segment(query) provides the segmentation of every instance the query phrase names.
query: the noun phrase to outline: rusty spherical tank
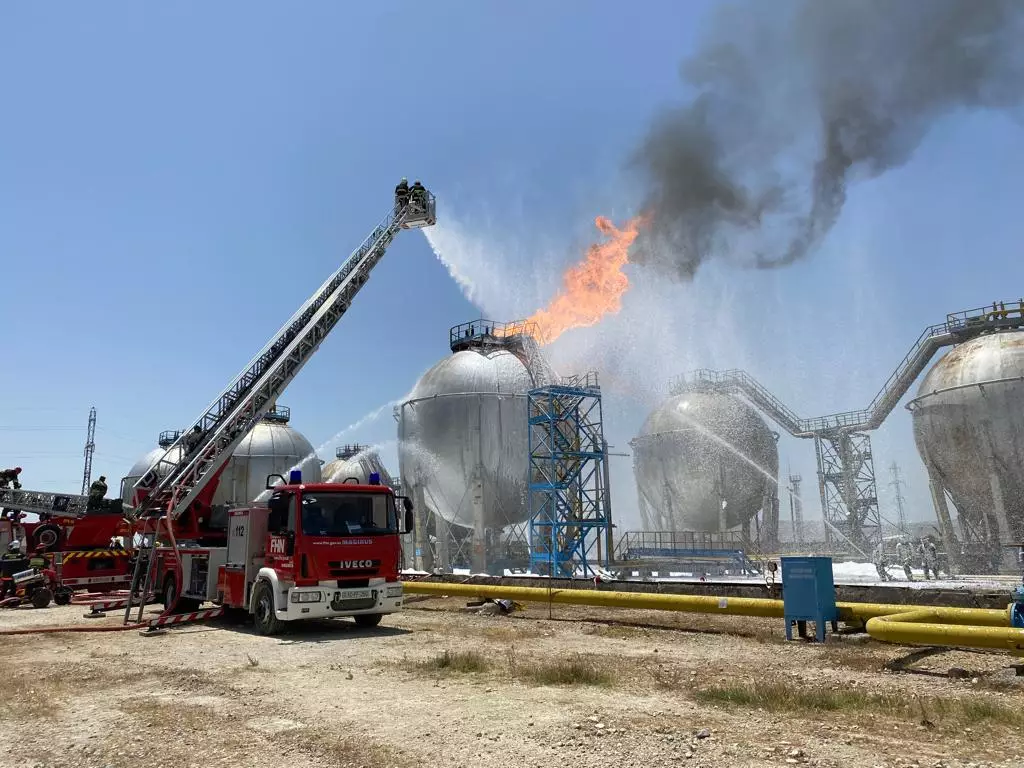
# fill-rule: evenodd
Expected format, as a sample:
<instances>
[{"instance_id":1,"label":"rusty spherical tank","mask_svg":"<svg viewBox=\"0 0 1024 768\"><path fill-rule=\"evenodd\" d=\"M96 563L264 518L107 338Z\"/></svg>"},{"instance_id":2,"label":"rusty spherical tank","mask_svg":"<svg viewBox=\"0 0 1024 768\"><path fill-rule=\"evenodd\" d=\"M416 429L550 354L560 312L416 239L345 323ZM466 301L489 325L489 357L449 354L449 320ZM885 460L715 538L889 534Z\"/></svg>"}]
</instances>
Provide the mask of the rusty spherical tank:
<instances>
[{"instance_id":1,"label":"rusty spherical tank","mask_svg":"<svg viewBox=\"0 0 1024 768\"><path fill-rule=\"evenodd\" d=\"M394 482L390 474L382 462L376 449L370 446L358 445L347 445L338 449L336 453L336 459L324 465L321 469L322 482L329 483L339 483L352 482L352 477L361 484L368 484L371 474L378 473L380 483L394 488Z\"/></svg>"},{"instance_id":2,"label":"rusty spherical tank","mask_svg":"<svg viewBox=\"0 0 1024 768\"><path fill-rule=\"evenodd\" d=\"M638 436L632 442L635 478L648 513L643 525L650 530L673 531L689 530L714 532L722 529L721 510L725 500L725 529L738 526L754 518L762 508L766 490L774 491L778 470L777 438L753 407L728 394L689 392L670 397L647 418Z\"/></svg>"},{"instance_id":3,"label":"rusty spherical tank","mask_svg":"<svg viewBox=\"0 0 1024 768\"><path fill-rule=\"evenodd\" d=\"M912 410L915 442L924 462L932 465L950 494L960 514L971 523L989 528L993 535L998 535L999 523L995 516L993 485L1000 491L1011 536L1018 541L1024 534L1024 331L1005 331L978 337L955 346L936 362L920 384L916 398L907 406Z\"/></svg>"},{"instance_id":4,"label":"rusty spherical tank","mask_svg":"<svg viewBox=\"0 0 1024 768\"><path fill-rule=\"evenodd\" d=\"M402 488L405 493L421 492L427 508L451 524L473 529L478 521L486 528L499 528L528 519L526 492L528 445L526 391L550 382L553 374L537 353L531 373L517 355L503 348L462 349L441 360L421 377L408 400L397 409Z\"/></svg>"}]
</instances>

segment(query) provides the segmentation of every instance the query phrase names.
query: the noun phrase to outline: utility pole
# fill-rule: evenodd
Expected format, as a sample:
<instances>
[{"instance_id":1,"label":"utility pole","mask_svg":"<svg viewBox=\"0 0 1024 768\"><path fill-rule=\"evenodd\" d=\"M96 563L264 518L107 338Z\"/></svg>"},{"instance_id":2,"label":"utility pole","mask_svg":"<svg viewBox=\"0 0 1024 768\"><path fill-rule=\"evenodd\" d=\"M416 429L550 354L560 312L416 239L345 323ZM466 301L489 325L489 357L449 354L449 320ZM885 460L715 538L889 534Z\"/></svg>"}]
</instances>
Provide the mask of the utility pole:
<instances>
[{"instance_id":1,"label":"utility pole","mask_svg":"<svg viewBox=\"0 0 1024 768\"><path fill-rule=\"evenodd\" d=\"M84 468L81 495L85 495L88 493L91 481L92 462L95 449L96 407L91 407L89 413L87 429L87 436L84 448Z\"/></svg>"},{"instance_id":2,"label":"utility pole","mask_svg":"<svg viewBox=\"0 0 1024 768\"><path fill-rule=\"evenodd\" d=\"M897 512L897 523L898 533L902 536L907 535L907 524L905 510L905 499L902 493L902 488L905 484L901 477L900 468L894 460L890 466L890 474L892 479L890 485L894 490L894 495Z\"/></svg>"}]
</instances>

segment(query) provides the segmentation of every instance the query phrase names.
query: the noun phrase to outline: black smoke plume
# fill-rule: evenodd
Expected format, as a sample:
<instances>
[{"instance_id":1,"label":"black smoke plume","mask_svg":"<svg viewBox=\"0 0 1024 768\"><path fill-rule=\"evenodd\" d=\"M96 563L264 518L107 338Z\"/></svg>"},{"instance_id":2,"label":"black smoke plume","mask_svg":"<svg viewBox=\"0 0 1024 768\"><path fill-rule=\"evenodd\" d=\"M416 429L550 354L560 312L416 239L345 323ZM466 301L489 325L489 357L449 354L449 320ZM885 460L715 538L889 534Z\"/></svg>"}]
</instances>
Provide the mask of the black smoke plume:
<instances>
[{"instance_id":1,"label":"black smoke plume","mask_svg":"<svg viewBox=\"0 0 1024 768\"><path fill-rule=\"evenodd\" d=\"M631 251L631 261L662 269L674 277L690 280L704 260L720 255L765 269L790 264L818 246L840 217L850 180L877 176L906 163L936 120L963 109L1016 110L1024 100L1024 0L794 0L787 2L756 0L722 9L695 56L682 64L681 75L692 96L687 105L659 116L631 161L646 183L645 211L651 219Z\"/></svg>"}]
</instances>

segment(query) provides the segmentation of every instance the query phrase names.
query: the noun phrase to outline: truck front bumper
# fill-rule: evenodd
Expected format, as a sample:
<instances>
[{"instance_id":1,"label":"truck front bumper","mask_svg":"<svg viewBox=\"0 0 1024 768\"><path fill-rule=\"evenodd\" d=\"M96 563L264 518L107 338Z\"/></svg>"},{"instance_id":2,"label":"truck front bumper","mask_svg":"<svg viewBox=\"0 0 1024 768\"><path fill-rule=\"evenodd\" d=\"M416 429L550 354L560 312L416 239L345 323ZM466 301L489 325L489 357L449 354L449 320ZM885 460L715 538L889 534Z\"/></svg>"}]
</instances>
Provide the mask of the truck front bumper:
<instances>
[{"instance_id":1,"label":"truck front bumper","mask_svg":"<svg viewBox=\"0 0 1024 768\"><path fill-rule=\"evenodd\" d=\"M276 611L277 618L283 621L350 616L360 614L381 614L392 613L400 610L403 600L402 583L392 582L365 588L347 589L320 586L310 587L293 587L288 590L286 608Z\"/></svg>"}]
</instances>

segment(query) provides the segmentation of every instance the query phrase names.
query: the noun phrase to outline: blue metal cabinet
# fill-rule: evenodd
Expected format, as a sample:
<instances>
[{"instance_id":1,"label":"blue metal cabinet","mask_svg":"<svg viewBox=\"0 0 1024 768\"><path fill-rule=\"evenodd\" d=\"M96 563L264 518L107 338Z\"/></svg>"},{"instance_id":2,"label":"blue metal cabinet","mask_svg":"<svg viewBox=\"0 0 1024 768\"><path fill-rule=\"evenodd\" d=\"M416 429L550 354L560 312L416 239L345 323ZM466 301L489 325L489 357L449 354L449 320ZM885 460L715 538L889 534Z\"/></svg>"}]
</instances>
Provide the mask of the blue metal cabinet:
<instances>
[{"instance_id":1,"label":"blue metal cabinet","mask_svg":"<svg viewBox=\"0 0 1024 768\"><path fill-rule=\"evenodd\" d=\"M796 621L801 638L806 636L806 621L814 621L816 625L816 635L819 642L825 642L825 622L831 622L833 631L837 631L838 612L836 607L835 592L831 557L781 557L784 611L787 639L792 639L792 626Z\"/></svg>"}]
</instances>

